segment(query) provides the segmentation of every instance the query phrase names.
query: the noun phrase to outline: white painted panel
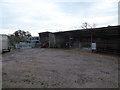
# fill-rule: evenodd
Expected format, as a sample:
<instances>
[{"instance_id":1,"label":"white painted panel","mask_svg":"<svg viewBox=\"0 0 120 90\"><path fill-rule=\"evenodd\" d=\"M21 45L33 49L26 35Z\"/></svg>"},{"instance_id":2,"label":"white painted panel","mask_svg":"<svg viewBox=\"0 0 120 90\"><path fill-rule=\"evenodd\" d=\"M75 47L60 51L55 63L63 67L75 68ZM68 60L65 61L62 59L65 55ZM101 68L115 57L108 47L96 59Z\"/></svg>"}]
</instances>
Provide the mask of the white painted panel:
<instances>
[{"instance_id":1,"label":"white painted panel","mask_svg":"<svg viewBox=\"0 0 120 90\"><path fill-rule=\"evenodd\" d=\"M96 43L92 43L92 44L91 47L92 45L92 50L96 50Z\"/></svg>"}]
</instances>

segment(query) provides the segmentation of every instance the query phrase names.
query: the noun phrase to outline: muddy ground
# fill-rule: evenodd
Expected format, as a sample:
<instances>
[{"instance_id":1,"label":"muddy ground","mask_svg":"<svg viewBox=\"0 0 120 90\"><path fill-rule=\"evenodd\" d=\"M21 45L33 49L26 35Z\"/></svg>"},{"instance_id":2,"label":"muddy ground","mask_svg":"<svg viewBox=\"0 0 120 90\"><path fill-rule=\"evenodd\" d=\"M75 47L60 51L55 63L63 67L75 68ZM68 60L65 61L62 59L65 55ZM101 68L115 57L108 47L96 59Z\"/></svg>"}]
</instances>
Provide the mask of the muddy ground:
<instances>
[{"instance_id":1,"label":"muddy ground","mask_svg":"<svg viewBox=\"0 0 120 90\"><path fill-rule=\"evenodd\" d=\"M9 53L4 53L2 57L3 57L2 66L3 71L2 72L3 84L3 88L109 88L117 88L118 86L118 57L114 56L104 55L97 54L89 52L77 50L72 50L52 49L48 49L35 48L31 49L25 49L13 50Z\"/></svg>"}]
</instances>

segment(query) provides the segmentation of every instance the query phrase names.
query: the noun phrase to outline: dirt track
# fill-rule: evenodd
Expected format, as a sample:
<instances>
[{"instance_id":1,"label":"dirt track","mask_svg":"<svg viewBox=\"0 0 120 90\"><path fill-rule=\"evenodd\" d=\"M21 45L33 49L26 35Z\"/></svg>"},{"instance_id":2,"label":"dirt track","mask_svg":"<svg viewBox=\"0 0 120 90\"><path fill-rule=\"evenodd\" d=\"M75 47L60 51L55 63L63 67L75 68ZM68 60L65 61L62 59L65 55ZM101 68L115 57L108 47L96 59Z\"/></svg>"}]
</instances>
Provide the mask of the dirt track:
<instances>
[{"instance_id":1,"label":"dirt track","mask_svg":"<svg viewBox=\"0 0 120 90\"><path fill-rule=\"evenodd\" d=\"M3 87L8 88L47 88L96 88L113 88L113 87L117 88L118 86L118 58L116 57L102 55L91 53L75 50L69 50L51 49L47 49L36 48L32 49L27 49L13 50L12 52L3 54L3 80Z\"/></svg>"}]
</instances>

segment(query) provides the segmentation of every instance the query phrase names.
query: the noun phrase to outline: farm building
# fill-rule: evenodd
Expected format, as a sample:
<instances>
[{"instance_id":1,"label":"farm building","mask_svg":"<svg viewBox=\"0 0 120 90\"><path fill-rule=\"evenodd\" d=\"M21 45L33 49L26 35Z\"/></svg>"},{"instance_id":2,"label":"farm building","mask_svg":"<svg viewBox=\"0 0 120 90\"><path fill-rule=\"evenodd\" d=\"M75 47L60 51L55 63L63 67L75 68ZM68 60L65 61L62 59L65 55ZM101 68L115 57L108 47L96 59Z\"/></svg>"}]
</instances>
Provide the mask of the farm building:
<instances>
[{"instance_id":1,"label":"farm building","mask_svg":"<svg viewBox=\"0 0 120 90\"><path fill-rule=\"evenodd\" d=\"M40 42L40 46L44 48L49 47L49 34L52 32L41 32L43 33L39 33Z\"/></svg>"},{"instance_id":2,"label":"farm building","mask_svg":"<svg viewBox=\"0 0 120 90\"><path fill-rule=\"evenodd\" d=\"M44 40L42 41L46 40L47 46L55 48L76 48L83 49L92 50L92 45L95 44L96 51L101 52L119 53L120 53L120 49L118 48L119 44L118 42L120 42L120 37L119 39L120 31L119 33L120 26L109 26L107 27L98 28L86 29L75 30L59 32L52 33L48 32L40 33L39 34L41 41Z\"/></svg>"}]
</instances>

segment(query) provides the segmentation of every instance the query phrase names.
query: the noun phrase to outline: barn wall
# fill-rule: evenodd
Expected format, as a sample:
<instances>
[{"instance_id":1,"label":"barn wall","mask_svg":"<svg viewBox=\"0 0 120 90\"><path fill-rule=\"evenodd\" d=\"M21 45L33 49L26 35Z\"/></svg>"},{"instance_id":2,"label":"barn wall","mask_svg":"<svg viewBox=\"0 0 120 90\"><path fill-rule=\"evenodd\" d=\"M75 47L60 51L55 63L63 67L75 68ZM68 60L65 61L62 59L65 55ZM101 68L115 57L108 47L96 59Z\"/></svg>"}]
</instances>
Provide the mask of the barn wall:
<instances>
[{"instance_id":1,"label":"barn wall","mask_svg":"<svg viewBox=\"0 0 120 90\"><path fill-rule=\"evenodd\" d=\"M51 33L49 33L49 46L50 48L54 48L56 43L55 35Z\"/></svg>"},{"instance_id":2,"label":"barn wall","mask_svg":"<svg viewBox=\"0 0 120 90\"><path fill-rule=\"evenodd\" d=\"M56 47L62 48L63 47L64 48L67 41L67 38L61 35L55 35L56 45Z\"/></svg>"}]
</instances>

